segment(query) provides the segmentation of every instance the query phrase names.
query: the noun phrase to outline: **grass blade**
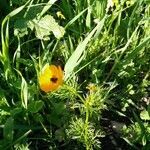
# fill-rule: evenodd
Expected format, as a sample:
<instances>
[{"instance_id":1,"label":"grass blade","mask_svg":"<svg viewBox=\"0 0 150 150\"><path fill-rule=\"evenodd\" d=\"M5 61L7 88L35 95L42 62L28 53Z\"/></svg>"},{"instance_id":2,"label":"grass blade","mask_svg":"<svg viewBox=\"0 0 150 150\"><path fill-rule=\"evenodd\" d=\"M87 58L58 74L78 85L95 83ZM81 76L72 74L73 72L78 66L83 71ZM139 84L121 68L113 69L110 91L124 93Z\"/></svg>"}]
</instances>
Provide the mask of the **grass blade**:
<instances>
[{"instance_id":1,"label":"grass blade","mask_svg":"<svg viewBox=\"0 0 150 150\"><path fill-rule=\"evenodd\" d=\"M80 42L76 49L68 60L67 63L66 63L64 68L65 72L65 79L66 81L71 74L75 67L80 63L83 58L82 56L83 56L85 49L88 43L92 38L95 32L99 30L99 28L103 29L102 28L104 24L104 20L100 21L97 25L89 34L82 42Z\"/></svg>"}]
</instances>

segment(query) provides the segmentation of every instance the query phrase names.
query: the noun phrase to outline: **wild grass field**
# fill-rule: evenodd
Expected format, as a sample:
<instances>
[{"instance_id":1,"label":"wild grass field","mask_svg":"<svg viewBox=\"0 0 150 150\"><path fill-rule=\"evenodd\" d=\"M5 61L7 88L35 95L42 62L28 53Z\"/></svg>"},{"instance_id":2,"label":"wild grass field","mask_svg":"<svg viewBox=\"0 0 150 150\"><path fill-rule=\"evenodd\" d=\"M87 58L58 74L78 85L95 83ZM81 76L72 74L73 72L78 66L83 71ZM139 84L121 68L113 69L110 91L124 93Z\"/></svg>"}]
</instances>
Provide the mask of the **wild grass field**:
<instances>
[{"instance_id":1,"label":"wild grass field","mask_svg":"<svg viewBox=\"0 0 150 150\"><path fill-rule=\"evenodd\" d=\"M21 0L0 0L0 15L1 31L0 54L0 150L150 150L150 45L150 0Z\"/></svg>"}]
</instances>

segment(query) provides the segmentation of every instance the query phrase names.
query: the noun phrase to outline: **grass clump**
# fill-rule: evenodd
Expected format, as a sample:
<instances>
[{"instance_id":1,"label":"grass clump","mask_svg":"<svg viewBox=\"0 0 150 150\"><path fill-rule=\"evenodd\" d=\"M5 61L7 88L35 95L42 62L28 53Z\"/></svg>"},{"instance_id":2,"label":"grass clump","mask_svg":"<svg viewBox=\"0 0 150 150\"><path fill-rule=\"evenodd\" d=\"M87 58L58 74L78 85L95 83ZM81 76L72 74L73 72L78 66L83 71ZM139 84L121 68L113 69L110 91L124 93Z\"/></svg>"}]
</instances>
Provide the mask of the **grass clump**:
<instances>
[{"instance_id":1,"label":"grass clump","mask_svg":"<svg viewBox=\"0 0 150 150\"><path fill-rule=\"evenodd\" d=\"M71 1L65 0L61 1L53 0L31 0L17 1L16 0L3 3L0 0L0 7L5 10L2 14L1 23L0 74L0 132L2 133L0 139L0 149L24 150L53 149L84 149L88 150L97 149L108 149L107 145L113 149L149 149L149 127L150 111L149 106L150 100L149 96L150 74L149 61L150 55L149 50L150 36L149 23L150 13L149 1L145 0L138 1L132 0L125 1L113 0L87 0L81 1L77 0ZM52 90L40 90L43 82L47 89L49 81L54 88L60 76L62 83ZM42 69L51 65L55 66L52 70ZM42 83L39 81L43 72ZM60 68L63 70L60 75Z\"/></svg>"}]
</instances>

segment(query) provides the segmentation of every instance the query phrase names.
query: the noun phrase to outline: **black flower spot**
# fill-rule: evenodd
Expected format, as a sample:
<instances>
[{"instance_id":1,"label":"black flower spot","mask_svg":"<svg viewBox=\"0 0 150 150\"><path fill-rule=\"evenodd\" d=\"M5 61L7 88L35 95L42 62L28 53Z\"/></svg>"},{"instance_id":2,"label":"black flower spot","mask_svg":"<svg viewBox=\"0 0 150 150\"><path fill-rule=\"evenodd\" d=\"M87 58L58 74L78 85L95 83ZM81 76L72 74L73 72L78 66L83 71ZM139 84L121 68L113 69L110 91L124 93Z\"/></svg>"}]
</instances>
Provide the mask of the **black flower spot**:
<instances>
[{"instance_id":1,"label":"black flower spot","mask_svg":"<svg viewBox=\"0 0 150 150\"><path fill-rule=\"evenodd\" d=\"M51 82L56 83L58 79L59 78L53 77L49 79L51 80L49 81L53 81Z\"/></svg>"}]
</instances>

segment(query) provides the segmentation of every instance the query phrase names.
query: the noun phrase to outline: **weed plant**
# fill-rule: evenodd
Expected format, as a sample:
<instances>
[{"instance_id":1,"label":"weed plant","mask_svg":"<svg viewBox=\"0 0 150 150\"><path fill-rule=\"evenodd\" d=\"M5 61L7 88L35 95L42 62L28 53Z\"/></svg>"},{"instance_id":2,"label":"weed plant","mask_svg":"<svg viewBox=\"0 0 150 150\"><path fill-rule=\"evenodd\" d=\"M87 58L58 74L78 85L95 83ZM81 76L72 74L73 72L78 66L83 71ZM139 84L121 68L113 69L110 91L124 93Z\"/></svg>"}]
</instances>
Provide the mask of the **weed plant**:
<instances>
[{"instance_id":1,"label":"weed plant","mask_svg":"<svg viewBox=\"0 0 150 150\"><path fill-rule=\"evenodd\" d=\"M137 149L148 150L150 146L150 76L150 0L60 0L14 0L4 1L0 0L1 27L0 70L0 150L26 150L57 149L74 150L78 149L82 150L109 149ZM43 69L46 64L60 66L64 71L63 84L57 89L50 92L45 92L40 89L39 78Z\"/></svg>"}]
</instances>

